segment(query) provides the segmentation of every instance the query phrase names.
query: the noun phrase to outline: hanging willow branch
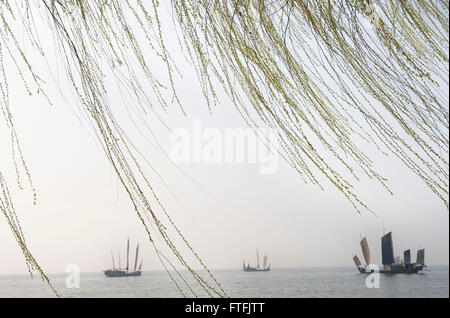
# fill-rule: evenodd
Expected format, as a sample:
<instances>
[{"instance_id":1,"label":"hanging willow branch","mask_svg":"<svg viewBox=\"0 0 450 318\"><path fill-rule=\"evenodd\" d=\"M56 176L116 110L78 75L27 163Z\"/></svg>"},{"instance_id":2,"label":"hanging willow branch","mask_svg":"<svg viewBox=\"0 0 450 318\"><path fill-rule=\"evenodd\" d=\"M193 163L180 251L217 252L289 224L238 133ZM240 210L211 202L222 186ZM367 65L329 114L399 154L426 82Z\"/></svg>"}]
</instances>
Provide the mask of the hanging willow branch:
<instances>
[{"instance_id":1,"label":"hanging willow branch","mask_svg":"<svg viewBox=\"0 0 450 318\"><path fill-rule=\"evenodd\" d=\"M6 219L7 223L11 230L17 243L21 249L24 256L28 271L33 278L33 272L36 271L40 274L42 281L46 282L50 287L53 292L59 297L59 295L44 272L35 259L27 247L24 235L12 201L10 195L9 190L1 172L0 175L0 211Z\"/></svg>"},{"instance_id":2,"label":"hanging willow branch","mask_svg":"<svg viewBox=\"0 0 450 318\"><path fill-rule=\"evenodd\" d=\"M449 12L447 0L434 1L344 0L312 1L304 0L272 1L255 0L235 1L171 1L191 57L195 62L205 96L214 103L215 91L211 77L217 77L249 125L258 129L258 120L280 131L281 153L306 181L318 184L317 171L338 188L358 210L365 205L356 194L353 183L344 176L351 174L357 181L363 175L376 179L389 190L386 181L374 168L370 156L361 149L361 140L373 143L381 152L394 154L434 192L448 206L448 178L449 129L448 86ZM337 169L336 160L342 164Z\"/></svg>"},{"instance_id":3,"label":"hanging willow branch","mask_svg":"<svg viewBox=\"0 0 450 318\"><path fill-rule=\"evenodd\" d=\"M64 64L66 73L81 107L95 132L104 151L126 192L138 217L144 226L150 241L162 263L166 262L167 258L161 258L153 237L157 236L171 250L173 255L182 266L186 268L205 295L225 297L226 293L184 236L159 200L137 158L139 154L115 119L108 98L104 80L105 74L104 68L106 65L139 108L149 107L151 98L146 88L139 81L135 69L150 82L153 96L164 109L167 105L160 92L163 87L153 75L136 34L144 34L147 41L146 45L166 64L170 82L172 82L172 69L161 35L156 1L152 2L153 14L148 12L141 1L47 1L43 0L31 3L27 1L2 2L0 19L4 22L0 32L1 39L31 95L33 85L39 93L43 91L41 80L34 70L28 58L16 37L12 25L18 23L24 28L31 43L39 53L44 54L34 23L35 16L41 18L46 17L54 35L59 55ZM208 280L201 276L186 261L179 248L175 246L174 235L170 234L169 227L207 272ZM9 119L9 103L6 97L1 106ZM182 276L178 274L194 297L198 296ZM175 277L168 271L169 275L183 294L179 283L175 281ZM31 82L25 79L23 67L31 78ZM3 86L7 86L7 77L4 73ZM134 17L134 21L130 21L129 17ZM177 100L174 88L174 99Z\"/></svg>"},{"instance_id":4,"label":"hanging willow branch","mask_svg":"<svg viewBox=\"0 0 450 318\"><path fill-rule=\"evenodd\" d=\"M172 0L173 15L181 31L181 39L196 70L209 108L219 101L214 83L219 82L249 126L257 130L263 124L279 130L280 153L305 181L321 186L323 176L343 193L356 209L368 208L358 195L353 182L364 176L377 180L391 193L387 182L376 170L369 154L363 149L366 143L372 144L382 153L395 155L414 173L448 206L449 111L448 106L448 0L375 1L367 0L278 0L273 1L253 0ZM139 153L116 120L108 96L106 78L114 77L135 108L145 114L155 100L165 111L169 104L162 94L167 91L172 95L172 101L181 106L174 85L174 64L164 43L158 1L126 0L97 1L63 0L12 1L0 0L0 73L1 107L12 136L13 156L19 182L21 171L26 174L32 188L31 179L23 157L11 117L7 76L3 63L5 56L12 61L28 92L41 94L46 98L42 81L16 35L17 28L24 31L34 52L46 56L38 35L35 18L44 19L53 35L55 47L77 99L99 140L159 256L154 237L161 237L180 264L187 268L204 292L212 296L227 296L208 269L210 283L197 274L185 260L168 229L172 229L203 267L207 269L164 208L151 185L152 181L144 172L139 161ZM167 69L166 86L152 71L150 63L162 63ZM174 266L164 257L160 257L161 262Z\"/></svg>"}]
</instances>

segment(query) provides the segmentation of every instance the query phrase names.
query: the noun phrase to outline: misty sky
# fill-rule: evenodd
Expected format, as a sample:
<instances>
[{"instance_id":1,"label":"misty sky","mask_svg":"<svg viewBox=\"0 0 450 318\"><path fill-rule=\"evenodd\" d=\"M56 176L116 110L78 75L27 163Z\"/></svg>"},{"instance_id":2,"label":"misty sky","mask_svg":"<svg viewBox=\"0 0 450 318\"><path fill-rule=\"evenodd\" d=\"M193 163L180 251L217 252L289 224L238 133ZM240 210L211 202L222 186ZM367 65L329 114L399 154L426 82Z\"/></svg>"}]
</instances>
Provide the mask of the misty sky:
<instances>
[{"instance_id":1,"label":"misty sky","mask_svg":"<svg viewBox=\"0 0 450 318\"><path fill-rule=\"evenodd\" d=\"M149 128L144 127L132 110L122 106L120 93L111 90L111 106L145 157L163 178L164 182L151 172L153 183L164 204L191 243L210 268L241 268L243 259L255 263L256 251L267 252L272 267L353 266L352 258L355 252L362 259L359 243L361 235L367 237L375 263L381 263L380 240L383 232L393 231L395 255L400 255L404 249L411 248L413 262L417 248L426 248L426 262L431 265L449 264L449 214L444 205L419 178L404 167L394 156L384 157L366 145L375 162L375 167L388 179L394 195L387 193L381 185L364 177L356 186L358 192L377 215L366 212L358 214L346 199L330 184L324 181L325 192L313 185L304 183L298 174L280 158L279 169L273 174L261 175L257 164L181 164L175 167L162 151L169 152L173 144L168 128L150 111L145 118ZM129 201L94 135L83 119L76 118L80 113L67 86L61 81L64 77L57 65L50 65L65 99L60 94L45 65L38 65L39 74L49 79L46 87L54 105L50 106L41 96L27 96L21 79L14 76L12 61L5 61L10 74L11 106L20 140L38 195L37 205L33 206L32 194L26 186L24 190L18 190L10 148L10 138L2 120L0 127L0 167L8 183L30 249L45 271L64 272L67 264L77 264L83 272L98 272L111 266L110 250L120 254L124 265L126 241L128 235L133 245L138 241L142 244L144 270L162 269L146 237L145 231L134 213ZM175 104L167 114L156 111L167 126L173 129L183 127L191 130L194 121L201 120L202 127L216 127L220 129L246 127L229 99L221 96L221 104L210 114L193 69L178 51L172 51L184 78L176 79L177 90L188 116L183 116ZM0 274L26 274L26 267L23 257L3 217L0 217ZM172 35L167 46L176 48L177 40ZM154 65L155 69L164 77L164 66ZM52 52L48 52L48 61L52 61Z\"/></svg>"}]
</instances>

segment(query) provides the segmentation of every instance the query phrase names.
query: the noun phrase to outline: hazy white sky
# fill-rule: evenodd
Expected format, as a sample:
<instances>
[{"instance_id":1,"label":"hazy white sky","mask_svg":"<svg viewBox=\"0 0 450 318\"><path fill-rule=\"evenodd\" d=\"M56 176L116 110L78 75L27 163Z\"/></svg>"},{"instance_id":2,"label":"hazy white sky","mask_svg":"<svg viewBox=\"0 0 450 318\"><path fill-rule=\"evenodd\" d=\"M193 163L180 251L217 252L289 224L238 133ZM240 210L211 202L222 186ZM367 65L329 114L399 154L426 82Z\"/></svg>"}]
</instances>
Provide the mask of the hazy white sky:
<instances>
[{"instance_id":1,"label":"hazy white sky","mask_svg":"<svg viewBox=\"0 0 450 318\"><path fill-rule=\"evenodd\" d=\"M284 162L280 162L278 172L268 175L261 175L256 164L181 164L178 168L195 180L201 187L188 178L169 162L147 129L142 129L142 136L130 122L130 115L123 105L117 92L111 91L112 106L145 156L163 177L171 192L157 179L154 184L165 206L210 268L240 268L244 259L254 263L257 247L261 253L267 252L273 267L336 266L353 266L352 256L356 253L362 258L359 245L360 235L367 236L374 261L381 264L380 238L384 231L393 231L395 253L399 255L404 249L411 248L414 261L416 249L426 247L426 262L431 265L448 264L449 254L449 214L442 202L414 175L393 156L386 158L372 151L378 169L387 177L395 195L391 196L376 182L364 179L357 185L360 195L377 214L364 213L360 215L332 185L324 183L325 191L303 182L299 175ZM143 270L162 269L146 239L146 235L100 146L87 128L75 116L79 111L75 104L70 102L72 95L62 81L60 87L67 100L60 98L54 82L50 80L46 86L55 105L50 106L39 96L28 96L19 77L10 76L12 110L22 146L38 193L38 205L33 207L31 191L17 189L11 156L9 135L2 121L0 125L0 167L6 178L31 251L47 272L64 272L67 264L78 264L82 271L100 271L111 266L110 251L121 252L123 265L127 235L133 243L141 242L144 260ZM189 117L183 116L175 105L162 118L172 128L186 127L191 130L194 120L201 120L203 127L233 128L246 127L229 99L222 98L222 103L210 115L191 65L186 64L178 52L173 52L184 77L177 80L178 91ZM26 270L23 257L4 219L0 217L0 274L24 274ZM171 146L170 133L150 112L146 119L162 148L169 152ZM42 64L39 70L44 78L50 78ZM178 41L172 36L169 45L175 47ZM57 77L57 66L50 65ZM163 73L165 67L157 66ZM6 68L12 69L10 61Z\"/></svg>"}]
</instances>

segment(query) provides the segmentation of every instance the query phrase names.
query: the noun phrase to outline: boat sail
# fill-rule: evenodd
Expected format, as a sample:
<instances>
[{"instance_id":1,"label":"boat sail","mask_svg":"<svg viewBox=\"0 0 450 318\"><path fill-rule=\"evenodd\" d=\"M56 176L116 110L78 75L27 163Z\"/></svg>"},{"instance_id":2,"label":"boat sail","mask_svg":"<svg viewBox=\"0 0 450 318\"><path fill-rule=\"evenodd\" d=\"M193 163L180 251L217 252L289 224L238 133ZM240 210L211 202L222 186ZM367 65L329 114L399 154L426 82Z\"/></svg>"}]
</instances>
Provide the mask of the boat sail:
<instances>
[{"instance_id":1,"label":"boat sail","mask_svg":"<svg viewBox=\"0 0 450 318\"><path fill-rule=\"evenodd\" d=\"M354 261L356 266L359 267L361 266L361 263L357 255L356 254L353 258Z\"/></svg>"},{"instance_id":2,"label":"boat sail","mask_svg":"<svg viewBox=\"0 0 450 318\"><path fill-rule=\"evenodd\" d=\"M424 262L425 254L425 249L421 249L417 251L417 255L416 262L418 264L422 264L423 266Z\"/></svg>"},{"instance_id":3,"label":"boat sail","mask_svg":"<svg viewBox=\"0 0 450 318\"><path fill-rule=\"evenodd\" d=\"M393 245L392 236L392 232L388 233L382 237L382 264L384 265L388 265L388 266L394 263L395 261L394 256Z\"/></svg>"},{"instance_id":4,"label":"boat sail","mask_svg":"<svg viewBox=\"0 0 450 318\"><path fill-rule=\"evenodd\" d=\"M361 247L365 261L366 261L366 265L369 265L370 263L370 253L368 243L366 237L364 237L360 242Z\"/></svg>"},{"instance_id":5,"label":"boat sail","mask_svg":"<svg viewBox=\"0 0 450 318\"><path fill-rule=\"evenodd\" d=\"M113 268L114 269L115 269L115 265L113 251L111 251L112 260Z\"/></svg>"},{"instance_id":6,"label":"boat sail","mask_svg":"<svg viewBox=\"0 0 450 318\"><path fill-rule=\"evenodd\" d=\"M129 269L129 238L127 238L127 262L126 271L130 270Z\"/></svg>"},{"instance_id":7,"label":"boat sail","mask_svg":"<svg viewBox=\"0 0 450 318\"><path fill-rule=\"evenodd\" d=\"M139 244L137 244L136 251L135 261L134 266L134 271L132 272L129 271L129 252L130 244L129 239L128 237L127 244L127 265L125 270L121 270L120 257L120 252L119 255L119 269L116 269L114 259L114 255L112 251L111 252L113 267L112 269L105 270L104 273L107 277L120 277L137 276L141 276L142 260L138 268L137 270L137 268L139 252Z\"/></svg>"},{"instance_id":8,"label":"boat sail","mask_svg":"<svg viewBox=\"0 0 450 318\"><path fill-rule=\"evenodd\" d=\"M139 244L137 244L136 251L135 261L134 266L134 271L136 272L138 257L139 248Z\"/></svg>"},{"instance_id":9,"label":"boat sail","mask_svg":"<svg viewBox=\"0 0 450 318\"><path fill-rule=\"evenodd\" d=\"M411 262L411 256L410 249L406 250L404 252L404 264L409 265Z\"/></svg>"}]
</instances>

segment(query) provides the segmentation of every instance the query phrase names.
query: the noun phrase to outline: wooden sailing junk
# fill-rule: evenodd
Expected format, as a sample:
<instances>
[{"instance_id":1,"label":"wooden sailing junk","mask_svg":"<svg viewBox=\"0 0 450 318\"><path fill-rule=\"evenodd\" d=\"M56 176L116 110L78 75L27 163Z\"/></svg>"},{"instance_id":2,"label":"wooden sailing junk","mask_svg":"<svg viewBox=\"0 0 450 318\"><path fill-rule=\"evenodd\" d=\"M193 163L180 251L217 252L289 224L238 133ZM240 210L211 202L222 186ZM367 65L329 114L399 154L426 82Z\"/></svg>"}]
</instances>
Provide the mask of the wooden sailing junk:
<instances>
[{"instance_id":1,"label":"wooden sailing junk","mask_svg":"<svg viewBox=\"0 0 450 318\"><path fill-rule=\"evenodd\" d=\"M382 250L382 268L378 271L381 273L389 273L393 274L400 273L417 273L423 270L426 266L424 261L425 255L425 250L421 249L417 251L417 256L416 263L411 263L411 254L409 249L403 252L403 260L398 256L394 258L394 253L392 235L392 231L384 235L381 240ZM356 266L360 273L371 273L376 270L370 265L370 252L366 237L364 237L360 243L364 258L367 264L364 267L356 254L353 258Z\"/></svg>"},{"instance_id":2,"label":"wooden sailing junk","mask_svg":"<svg viewBox=\"0 0 450 318\"><path fill-rule=\"evenodd\" d=\"M141 261L139 267L137 267L138 258L139 250L139 244L137 244L136 248L136 252L134 265L134 269L133 272L129 271L129 253L130 243L128 238L127 243L127 264L125 269L122 269L120 263L120 253L119 256L119 268L115 268L114 256L112 252L111 250L111 252L113 267L112 269L105 270L104 273L107 277L120 277L137 276L141 276L142 260Z\"/></svg>"},{"instance_id":3,"label":"wooden sailing junk","mask_svg":"<svg viewBox=\"0 0 450 318\"><path fill-rule=\"evenodd\" d=\"M246 272L266 272L270 271L270 264L268 264L268 256L266 255L264 256L263 261L263 266L261 269L260 264L259 257L259 253L257 250L257 266L255 267L251 267L248 261L247 266L245 264L245 260L243 263L243 270Z\"/></svg>"}]
</instances>

